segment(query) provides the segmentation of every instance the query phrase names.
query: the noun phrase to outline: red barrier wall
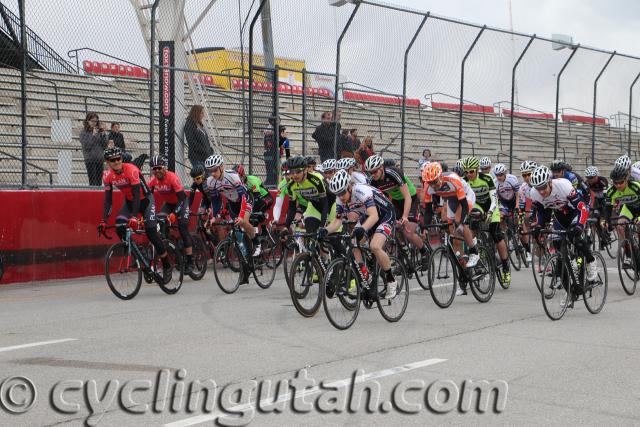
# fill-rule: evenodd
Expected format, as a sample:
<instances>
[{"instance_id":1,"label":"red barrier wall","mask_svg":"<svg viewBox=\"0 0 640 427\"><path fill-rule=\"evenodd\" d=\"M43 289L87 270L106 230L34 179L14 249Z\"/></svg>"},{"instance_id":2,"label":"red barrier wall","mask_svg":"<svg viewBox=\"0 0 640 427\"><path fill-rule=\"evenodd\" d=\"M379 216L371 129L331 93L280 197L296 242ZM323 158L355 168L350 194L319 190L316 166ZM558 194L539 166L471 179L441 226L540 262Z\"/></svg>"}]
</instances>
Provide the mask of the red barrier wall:
<instances>
[{"instance_id":1,"label":"red barrier wall","mask_svg":"<svg viewBox=\"0 0 640 427\"><path fill-rule=\"evenodd\" d=\"M4 273L0 284L69 278L103 274L104 269L103 263L106 251L115 241L97 237L97 226L102 216L104 192L100 190L41 190L35 191L24 190L20 191L0 191L0 200L3 207L0 211L0 251L4 260ZM114 213L122 206L122 194L118 191L114 191ZM199 203L198 194L194 207Z\"/></svg>"}]
</instances>

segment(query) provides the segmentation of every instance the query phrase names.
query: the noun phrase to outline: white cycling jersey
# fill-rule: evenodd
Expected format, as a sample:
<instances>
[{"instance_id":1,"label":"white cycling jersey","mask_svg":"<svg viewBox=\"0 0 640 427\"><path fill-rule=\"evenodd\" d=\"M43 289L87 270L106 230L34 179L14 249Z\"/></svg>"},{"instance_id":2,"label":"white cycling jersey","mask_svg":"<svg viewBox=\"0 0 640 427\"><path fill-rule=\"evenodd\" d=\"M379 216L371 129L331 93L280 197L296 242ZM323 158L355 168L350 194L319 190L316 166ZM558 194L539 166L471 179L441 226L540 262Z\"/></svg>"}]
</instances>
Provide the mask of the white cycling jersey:
<instances>
[{"instance_id":1,"label":"white cycling jersey","mask_svg":"<svg viewBox=\"0 0 640 427\"><path fill-rule=\"evenodd\" d=\"M220 195L223 195L229 201L233 203L241 201L244 196L248 198L248 190L237 173L233 171L225 171L221 180L217 180L211 176L208 177L205 187L205 191L213 197Z\"/></svg>"},{"instance_id":2,"label":"white cycling jersey","mask_svg":"<svg viewBox=\"0 0 640 427\"><path fill-rule=\"evenodd\" d=\"M367 208L372 207L376 207L380 220L394 212L394 208L390 200L378 189L369 185L363 184L357 184L352 187L352 191L350 201L345 205L338 196L336 199L336 216L341 217L350 212L355 212L362 216L366 215Z\"/></svg>"},{"instance_id":3,"label":"white cycling jersey","mask_svg":"<svg viewBox=\"0 0 640 427\"><path fill-rule=\"evenodd\" d=\"M631 176L634 180L639 181L640 181L640 161L638 161L634 163L631 168Z\"/></svg>"},{"instance_id":4,"label":"white cycling jersey","mask_svg":"<svg viewBox=\"0 0 640 427\"><path fill-rule=\"evenodd\" d=\"M500 199L506 201L510 201L514 199L520 187L520 184L515 176L511 174L507 174L505 180L501 183L496 177L495 181L497 189L497 194Z\"/></svg>"},{"instance_id":5,"label":"white cycling jersey","mask_svg":"<svg viewBox=\"0 0 640 427\"><path fill-rule=\"evenodd\" d=\"M561 210L566 208L572 198L574 198L576 191L570 181L564 178L552 179L552 188L551 192L548 196L543 198L536 188L532 188L530 194L533 201L542 204L544 208L549 208L555 210Z\"/></svg>"},{"instance_id":6,"label":"white cycling jersey","mask_svg":"<svg viewBox=\"0 0 640 427\"><path fill-rule=\"evenodd\" d=\"M361 172L355 171L351 174L351 182L354 184L369 184L369 181L368 176Z\"/></svg>"}]
</instances>

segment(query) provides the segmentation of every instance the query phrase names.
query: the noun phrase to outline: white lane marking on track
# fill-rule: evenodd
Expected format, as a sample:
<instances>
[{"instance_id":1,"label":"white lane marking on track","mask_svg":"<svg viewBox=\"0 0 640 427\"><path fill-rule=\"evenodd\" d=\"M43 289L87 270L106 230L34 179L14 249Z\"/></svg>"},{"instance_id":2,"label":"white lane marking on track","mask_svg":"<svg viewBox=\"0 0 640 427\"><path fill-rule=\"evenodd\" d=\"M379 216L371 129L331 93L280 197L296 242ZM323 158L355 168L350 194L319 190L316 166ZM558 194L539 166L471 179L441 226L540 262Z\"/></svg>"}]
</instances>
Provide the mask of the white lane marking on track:
<instances>
[{"instance_id":1,"label":"white lane marking on track","mask_svg":"<svg viewBox=\"0 0 640 427\"><path fill-rule=\"evenodd\" d=\"M5 352L27 348L55 344L73 341L78 340L74 338L67 338L65 339L55 340L38 342L19 345L0 348L0 353Z\"/></svg>"},{"instance_id":2,"label":"white lane marking on track","mask_svg":"<svg viewBox=\"0 0 640 427\"><path fill-rule=\"evenodd\" d=\"M365 381L389 376L406 372L428 366L444 362L448 359L432 358L408 364L366 374L357 378L355 383L360 383ZM210 414L201 415L170 423L163 425L166 427L186 427L227 416L231 413L237 413L258 407L255 401L247 404L238 405L228 409L224 412L217 411ZM324 390L317 386L315 386L293 396L291 393L284 394L275 402L271 399L265 399L259 403L264 406L268 405L272 406L280 403L289 401L294 398L299 399L306 396L317 394ZM352 378L350 377L325 384L325 388L338 388L350 386Z\"/></svg>"}]
</instances>

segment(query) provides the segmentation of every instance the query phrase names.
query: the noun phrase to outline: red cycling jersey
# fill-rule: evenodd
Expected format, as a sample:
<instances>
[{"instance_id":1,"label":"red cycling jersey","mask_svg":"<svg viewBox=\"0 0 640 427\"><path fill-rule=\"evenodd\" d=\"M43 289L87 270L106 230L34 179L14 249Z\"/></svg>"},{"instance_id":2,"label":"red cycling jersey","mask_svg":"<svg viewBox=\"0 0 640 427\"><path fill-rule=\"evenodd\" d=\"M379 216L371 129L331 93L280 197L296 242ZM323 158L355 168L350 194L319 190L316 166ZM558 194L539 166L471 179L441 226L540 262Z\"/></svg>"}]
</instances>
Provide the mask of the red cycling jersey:
<instances>
[{"instance_id":1,"label":"red cycling jersey","mask_svg":"<svg viewBox=\"0 0 640 427\"><path fill-rule=\"evenodd\" d=\"M171 204L178 204L177 192L184 191L184 188L180 181L179 177L174 172L166 171L164 178L160 180L155 177L152 177L148 185L153 193L154 190L160 203L165 202Z\"/></svg>"},{"instance_id":2,"label":"red cycling jersey","mask_svg":"<svg viewBox=\"0 0 640 427\"><path fill-rule=\"evenodd\" d=\"M145 199L149 193L149 191L139 169L134 165L130 163L123 163L121 171L118 173L111 169L107 171L103 174L103 179L104 189L107 191L112 191L114 186L122 192L127 200L133 201L132 186L139 184L141 185L140 199Z\"/></svg>"}]
</instances>

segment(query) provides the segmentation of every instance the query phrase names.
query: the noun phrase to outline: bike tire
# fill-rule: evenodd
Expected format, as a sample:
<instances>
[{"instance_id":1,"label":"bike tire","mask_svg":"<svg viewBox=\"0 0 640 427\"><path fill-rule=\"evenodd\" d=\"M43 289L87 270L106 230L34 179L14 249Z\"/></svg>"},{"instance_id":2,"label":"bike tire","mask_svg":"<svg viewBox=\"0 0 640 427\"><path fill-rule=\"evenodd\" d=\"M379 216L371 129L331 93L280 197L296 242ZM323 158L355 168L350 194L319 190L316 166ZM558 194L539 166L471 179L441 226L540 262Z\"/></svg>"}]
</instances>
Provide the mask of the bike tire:
<instances>
[{"instance_id":1,"label":"bike tire","mask_svg":"<svg viewBox=\"0 0 640 427\"><path fill-rule=\"evenodd\" d=\"M600 313L605 304L608 290L608 274L606 264L603 256L598 252L594 252L593 254L600 270L598 274L598 280L593 284L589 284L584 291L583 298L587 310L592 314L596 314Z\"/></svg>"},{"instance_id":2,"label":"bike tire","mask_svg":"<svg viewBox=\"0 0 640 427\"><path fill-rule=\"evenodd\" d=\"M393 299L386 299L386 294L387 286L382 269L378 267L377 270L378 275L375 281L375 286L377 286L376 297L376 301L379 311L383 318L389 322L398 322L405 314L409 299L409 282L405 268L398 258L391 256L390 259L392 272L397 283L396 294Z\"/></svg>"},{"instance_id":3,"label":"bike tire","mask_svg":"<svg viewBox=\"0 0 640 427\"><path fill-rule=\"evenodd\" d=\"M274 242L264 236L262 236L257 238L261 245L261 252L259 256L253 258L253 265L252 267L254 279L260 288L265 289L269 288L274 281L277 269L277 248Z\"/></svg>"},{"instance_id":4,"label":"bike tire","mask_svg":"<svg viewBox=\"0 0 640 427\"><path fill-rule=\"evenodd\" d=\"M445 247L441 246L434 250L431 256L431 263L428 276L429 282L429 291L434 302L440 309L448 308L454 301L458 284L458 280L456 272L456 262Z\"/></svg>"},{"instance_id":5,"label":"bike tire","mask_svg":"<svg viewBox=\"0 0 640 427\"><path fill-rule=\"evenodd\" d=\"M213 261L213 268L215 280L219 287L224 293L229 294L236 292L240 284L245 268L240 251L228 238L219 243L216 248Z\"/></svg>"},{"instance_id":6,"label":"bike tire","mask_svg":"<svg viewBox=\"0 0 640 427\"><path fill-rule=\"evenodd\" d=\"M517 251L518 245L517 236L513 232L509 231L507 232L508 239L506 243L507 247L508 258L509 258L511 264L516 271L520 271L522 266L520 257ZM513 249L510 248L512 245Z\"/></svg>"},{"instance_id":7,"label":"bike tire","mask_svg":"<svg viewBox=\"0 0 640 427\"><path fill-rule=\"evenodd\" d=\"M422 260L422 256L419 250L412 246L411 253L411 260L413 267L414 272L414 276L420 287L425 290L429 290L429 284L428 280L429 274L429 269L423 271L421 262ZM430 266L430 257L433 252L426 242L425 245L427 248L427 258L429 261ZM404 268L405 272L409 277L409 267L405 265Z\"/></svg>"},{"instance_id":8,"label":"bike tire","mask_svg":"<svg viewBox=\"0 0 640 427\"><path fill-rule=\"evenodd\" d=\"M113 294L120 299L125 300L131 300L137 295L141 287L142 281L142 271L140 267L140 263L134 255L129 253L129 248L127 244L122 241L111 246L107 251L105 258L105 277L108 285ZM127 292L122 292L124 287Z\"/></svg>"},{"instance_id":9,"label":"bike tire","mask_svg":"<svg viewBox=\"0 0 640 427\"><path fill-rule=\"evenodd\" d=\"M197 281L201 280L205 275L208 267L208 263L209 257L208 250L201 238L198 234L192 233L192 251L194 262L194 268L188 275L192 280Z\"/></svg>"},{"instance_id":10,"label":"bike tire","mask_svg":"<svg viewBox=\"0 0 640 427\"><path fill-rule=\"evenodd\" d=\"M541 281L541 295L544 311L551 320L560 320L564 315L572 299L569 289L570 285L568 282L570 281L569 274L567 266L564 262L560 253L556 253L548 257L544 267L545 272L548 268L551 273L543 275ZM553 300L557 303L552 304ZM560 274L557 274L558 270Z\"/></svg>"},{"instance_id":11,"label":"bike tire","mask_svg":"<svg viewBox=\"0 0 640 427\"><path fill-rule=\"evenodd\" d=\"M327 268L326 274L323 280L323 307L326 315L329 321L336 329L345 330L351 327L355 322L358 316L361 298L361 285L358 272L356 272L352 263L348 263L345 258L337 258L332 261ZM352 279L356 280L356 285L352 292L347 291ZM333 281L333 288L334 292L327 292L328 287L330 290L332 284L327 281ZM344 304L346 299L354 300L352 304ZM345 295L349 292L349 296Z\"/></svg>"},{"instance_id":12,"label":"bike tire","mask_svg":"<svg viewBox=\"0 0 640 427\"><path fill-rule=\"evenodd\" d=\"M159 282L158 285L166 294L172 295L177 293L180 289L182 285L184 277L184 259L181 252L174 243L168 240L163 240L169 261L172 267L171 278L168 282ZM162 264L159 257L156 260L156 266L161 266Z\"/></svg>"},{"instance_id":13,"label":"bike tire","mask_svg":"<svg viewBox=\"0 0 640 427\"><path fill-rule=\"evenodd\" d=\"M304 317L311 317L315 315L319 309L322 302L323 289L322 282L322 268L316 260L312 258L310 253L301 253L292 262L290 275L291 281L289 288L293 305L297 312ZM317 279L314 283L313 275L317 275ZM316 291L311 293L313 287ZM311 294L311 298L306 298Z\"/></svg>"},{"instance_id":14,"label":"bike tire","mask_svg":"<svg viewBox=\"0 0 640 427\"><path fill-rule=\"evenodd\" d=\"M638 271L638 266L636 260L636 254L630 239L625 239L619 244L617 264L620 282L625 293L630 296L635 293L638 281L640 278L640 274ZM624 268L623 262L628 259L631 264L631 268ZM626 256L624 248L629 247L630 256Z\"/></svg>"},{"instance_id":15,"label":"bike tire","mask_svg":"<svg viewBox=\"0 0 640 427\"><path fill-rule=\"evenodd\" d=\"M546 261L550 255L546 246L546 242L542 246L537 244L536 242L532 242L533 238L530 238L530 243L532 260L530 265L533 275L536 286L540 293L542 289L541 286L541 282L542 278L545 274ZM535 252L540 251L538 255ZM537 270L541 270L540 272Z\"/></svg>"},{"instance_id":16,"label":"bike tire","mask_svg":"<svg viewBox=\"0 0 640 427\"><path fill-rule=\"evenodd\" d=\"M473 276L471 277L470 284L471 292L476 300L481 303L485 303L491 300L495 290L495 276L493 271L496 267L488 250L482 246L478 246L478 254L480 258L477 265L473 267Z\"/></svg>"}]
</instances>

